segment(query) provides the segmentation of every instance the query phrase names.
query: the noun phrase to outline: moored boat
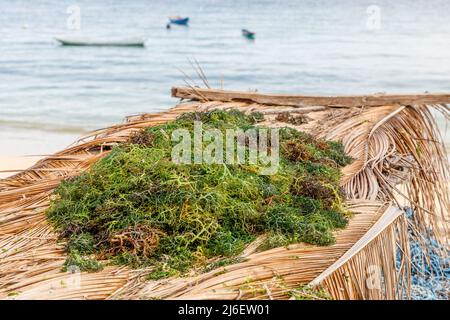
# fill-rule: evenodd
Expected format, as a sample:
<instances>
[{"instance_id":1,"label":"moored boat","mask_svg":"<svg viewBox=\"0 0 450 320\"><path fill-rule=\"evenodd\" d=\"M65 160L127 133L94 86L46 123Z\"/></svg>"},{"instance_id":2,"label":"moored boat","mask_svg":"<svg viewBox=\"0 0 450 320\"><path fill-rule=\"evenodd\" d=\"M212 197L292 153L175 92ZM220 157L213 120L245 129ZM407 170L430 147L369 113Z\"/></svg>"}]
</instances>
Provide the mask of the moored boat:
<instances>
[{"instance_id":1,"label":"moored boat","mask_svg":"<svg viewBox=\"0 0 450 320\"><path fill-rule=\"evenodd\" d=\"M250 39L254 39L255 37L255 33L250 31L246 29L242 29L242 35L247 38Z\"/></svg>"},{"instance_id":2,"label":"moored boat","mask_svg":"<svg viewBox=\"0 0 450 320\"><path fill-rule=\"evenodd\" d=\"M145 39L141 38L93 38L83 37L63 36L55 37L55 39L63 45L70 46L124 46L145 47Z\"/></svg>"},{"instance_id":3,"label":"moored boat","mask_svg":"<svg viewBox=\"0 0 450 320\"><path fill-rule=\"evenodd\" d=\"M169 16L170 23L180 25L187 25L189 21L189 17L183 17L185 18L178 16L171 16L170 18Z\"/></svg>"}]
</instances>

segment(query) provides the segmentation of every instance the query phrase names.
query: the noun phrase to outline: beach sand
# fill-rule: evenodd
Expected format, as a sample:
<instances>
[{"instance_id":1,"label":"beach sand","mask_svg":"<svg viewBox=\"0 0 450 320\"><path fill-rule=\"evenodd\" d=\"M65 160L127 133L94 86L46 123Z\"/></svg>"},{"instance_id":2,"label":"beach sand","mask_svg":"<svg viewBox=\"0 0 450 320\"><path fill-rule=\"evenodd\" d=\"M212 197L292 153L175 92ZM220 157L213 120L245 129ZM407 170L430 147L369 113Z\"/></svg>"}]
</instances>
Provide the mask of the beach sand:
<instances>
[{"instance_id":1,"label":"beach sand","mask_svg":"<svg viewBox=\"0 0 450 320\"><path fill-rule=\"evenodd\" d=\"M36 162L42 158L37 156L0 156L0 179L5 178L30 167L36 163Z\"/></svg>"}]
</instances>

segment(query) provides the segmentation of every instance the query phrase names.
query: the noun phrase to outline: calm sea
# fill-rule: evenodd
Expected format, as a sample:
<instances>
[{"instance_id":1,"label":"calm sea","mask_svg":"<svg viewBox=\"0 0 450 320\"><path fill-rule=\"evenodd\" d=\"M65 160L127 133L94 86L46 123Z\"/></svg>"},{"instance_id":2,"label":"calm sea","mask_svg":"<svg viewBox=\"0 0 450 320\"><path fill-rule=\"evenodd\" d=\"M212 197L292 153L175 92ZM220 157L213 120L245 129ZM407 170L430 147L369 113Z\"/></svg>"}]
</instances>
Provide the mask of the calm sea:
<instances>
[{"instance_id":1,"label":"calm sea","mask_svg":"<svg viewBox=\"0 0 450 320\"><path fill-rule=\"evenodd\" d=\"M29 154L45 154L59 150L87 131L119 122L128 114L166 110L177 102L169 96L171 86L184 84L181 70L194 77L188 58L199 60L211 85L219 87L222 79L225 88L242 90L255 89L268 92L316 94L333 94L395 92L450 91L450 1L438 0L395 1L385 0L355 1L221 0L163 0L118 0L74 1L0 0L0 155ZM52 37L62 34L77 34L102 37L123 36L145 36L147 40L145 48L62 47ZM175 27L165 30L168 15L190 16L190 27ZM241 27L256 31L256 41L250 41L241 36ZM70 23L78 9L80 13L80 30L71 30L78 24ZM447 124L441 119L440 123L444 128Z\"/></svg>"}]
</instances>

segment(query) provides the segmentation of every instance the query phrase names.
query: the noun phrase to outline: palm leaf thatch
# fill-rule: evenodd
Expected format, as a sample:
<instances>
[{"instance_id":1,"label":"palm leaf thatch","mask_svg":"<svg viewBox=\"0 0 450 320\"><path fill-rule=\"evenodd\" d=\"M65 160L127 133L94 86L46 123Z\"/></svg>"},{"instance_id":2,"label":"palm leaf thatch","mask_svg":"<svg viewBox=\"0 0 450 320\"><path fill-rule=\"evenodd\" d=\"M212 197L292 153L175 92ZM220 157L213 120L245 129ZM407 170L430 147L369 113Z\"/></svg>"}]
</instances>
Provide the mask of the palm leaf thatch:
<instances>
[{"instance_id":1,"label":"palm leaf thatch","mask_svg":"<svg viewBox=\"0 0 450 320\"><path fill-rule=\"evenodd\" d=\"M186 101L164 113L129 116L123 124L95 131L84 137L68 148L36 163L33 167L0 182L0 297L31 299L137 299L141 298L248 299L268 298L273 299L289 298L296 288L304 284L321 285L336 299L399 299L408 297L410 264L406 221L401 210L402 205L412 206L415 214L412 225L418 236L430 234L437 236L441 242L448 245L449 193L449 163L431 111L435 108L449 118L450 110L444 103L450 102L450 95L388 95L332 97L279 96L196 88L192 86L188 88L172 88L172 95ZM201 273L194 270L189 277L150 281L145 279L150 270L131 270L125 267L109 267L97 273L72 274L60 271L65 259L64 244L57 240L57 235L47 223L45 214L54 190L62 180L79 174L108 153L113 146L127 141L131 134L144 128L165 123L185 112L213 110L211 109L238 109L247 113L258 111L265 115L264 126L291 126L319 137L342 140L347 153L357 160L345 168L342 184L347 194L349 209L355 213L347 228L336 233L336 243L328 248L302 244L255 253L258 241L249 246L238 263ZM308 120L296 125L276 121L278 115L283 112L307 116ZM369 286L368 279L374 280Z\"/></svg>"}]
</instances>

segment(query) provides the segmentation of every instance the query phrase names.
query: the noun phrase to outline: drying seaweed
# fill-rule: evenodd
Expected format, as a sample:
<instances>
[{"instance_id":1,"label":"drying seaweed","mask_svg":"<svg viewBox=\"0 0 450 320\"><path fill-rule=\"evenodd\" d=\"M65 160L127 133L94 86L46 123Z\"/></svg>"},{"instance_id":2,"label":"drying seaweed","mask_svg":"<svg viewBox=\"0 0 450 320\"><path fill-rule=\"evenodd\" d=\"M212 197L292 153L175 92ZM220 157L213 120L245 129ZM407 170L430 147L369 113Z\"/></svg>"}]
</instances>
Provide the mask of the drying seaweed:
<instances>
[{"instance_id":1,"label":"drying seaweed","mask_svg":"<svg viewBox=\"0 0 450 320\"><path fill-rule=\"evenodd\" d=\"M212 258L233 259L260 234L268 234L262 250L297 242L326 245L334 243L333 230L346 226L348 213L342 204L343 193L339 185L340 169L352 160L344 154L341 143L318 140L307 134L288 128L280 129L280 158L277 172L272 175L257 174L264 164L185 164L172 162L171 151L175 144L170 137L176 129L194 130L194 121L202 121L202 130L215 129L223 133L228 129L262 129L254 124L262 120L258 114L247 116L237 111L212 111L205 113L187 113L170 123L152 127L132 136L129 143L118 146L81 176L64 182L57 188L47 215L49 220L67 241L68 265L75 264L83 270L98 270L101 266L100 261L137 267L153 266L155 271L149 276L153 279L181 274L193 267L205 267Z\"/></svg>"},{"instance_id":2,"label":"drying seaweed","mask_svg":"<svg viewBox=\"0 0 450 320\"><path fill-rule=\"evenodd\" d=\"M302 114L296 115L293 114L289 112L280 112L275 118L275 120L282 122L289 123L295 125L300 125L308 123L311 119L307 116Z\"/></svg>"}]
</instances>

